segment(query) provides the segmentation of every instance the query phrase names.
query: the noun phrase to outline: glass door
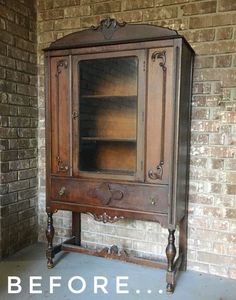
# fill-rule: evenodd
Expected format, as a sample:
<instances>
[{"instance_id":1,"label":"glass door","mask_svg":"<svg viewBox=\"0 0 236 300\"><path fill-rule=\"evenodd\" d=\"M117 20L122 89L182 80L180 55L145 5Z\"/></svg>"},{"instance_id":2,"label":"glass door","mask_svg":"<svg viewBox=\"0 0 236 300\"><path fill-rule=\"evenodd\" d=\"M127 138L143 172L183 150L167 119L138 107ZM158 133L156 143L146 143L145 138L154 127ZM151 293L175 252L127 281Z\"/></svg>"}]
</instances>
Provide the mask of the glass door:
<instances>
[{"instance_id":1,"label":"glass door","mask_svg":"<svg viewBox=\"0 0 236 300\"><path fill-rule=\"evenodd\" d=\"M140 122L144 123L144 113L141 113L141 120L140 117L140 111L144 112L144 94L144 80L145 76L140 76L140 53L138 57L132 52L129 56L123 54L123 56L113 55L98 57L94 58L93 56L78 60L77 65L77 79L78 93L76 96L77 106L77 111L74 115L78 114L78 121L75 123L78 129L76 150L78 149L76 161L78 174L83 177L93 177L135 179L142 179L143 175L143 130ZM143 82L142 89L140 87L140 81L142 77Z\"/></svg>"}]
</instances>

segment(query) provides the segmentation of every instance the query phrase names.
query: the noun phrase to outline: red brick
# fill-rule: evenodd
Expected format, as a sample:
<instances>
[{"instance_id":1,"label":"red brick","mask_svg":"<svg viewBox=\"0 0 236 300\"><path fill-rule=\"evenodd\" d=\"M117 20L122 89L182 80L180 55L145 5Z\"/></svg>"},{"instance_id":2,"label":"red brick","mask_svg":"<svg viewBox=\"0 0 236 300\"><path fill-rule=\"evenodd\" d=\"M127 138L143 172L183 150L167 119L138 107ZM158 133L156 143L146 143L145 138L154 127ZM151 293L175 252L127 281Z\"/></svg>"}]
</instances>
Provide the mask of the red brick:
<instances>
[{"instance_id":1,"label":"red brick","mask_svg":"<svg viewBox=\"0 0 236 300\"><path fill-rule=\"evenodd\" d=\"M203 210L203 215L210 217L219 218L223 218L224 216L224 210L222 208L210 207L204 207Z\"/></svg>"},{"instance_id":2,"label":"red brick","mask_svg":"<svg viewBox=\"0 0 236 300\"><path fill-rule=\"evenodd\" d=\"M222 159L212 158L210 161L209 166L210 164L211 169L222 169L220 170L224 169L224 160Z\"/></svg>"},{"instance_id":3,"label":"red brick","mask_svg":"<svg viewBox=\"0 0 236 300\"><path fill-rule=\"evenodd\" d=\"M85 6L71 7L65 8L64 13L65 18L70 17L78 18L78 17L82 16L86 16L90 15L91 11L90 6L87 5Z\"/></svg>"},{"instance_id":4,"label":"red brick","mask_svg":"<svg viewBox=\"0 0 236 300\"><path fill-rule=\"evenodd\" d=\"M217 29L216 39L219 40L231 39L233 34L233 27L225 27Z\"/></svg>"},{"instance_id":5,"label":"red brick","mask_svg":"<svg viewBox=\"0 0 236 300\"><path fill-rule=\"evenodd\" d=\"M193 194L191 195L190 196L190 201L193 203L212 205L214 203L214 199L213 195L205 194Z\"/></svg>"},{"instance_id":6,"label":"red brick","mask_svg":"<svg viewBox=\"0 0 236 300\"><path fill-rule=\"evenodd\" d=\"M54 21L50 20L49 21L39 22L38 25L38 30L40 34L41 32L44 33L45 31L49 31L53 30L54 26Z\"/></svg>"},{"instance_id":7,"label":"red brick","mask_svg":"<svg viewBox=\"0 0 236 300\"><path fill-rule=\"evenodd\" d=\"M208 69L199 69L194 71L194 80L197 81L202 81L217 80L222 81L225 87L232 87L235 85L236 77L236 70L234 69L223 69L219 72L212 72L212 70Z\"/></svg>"},{"instance_id":8,"label":"red brick","mask_svg":"<svg viewBox=\"0 0 236 300\"><path fill-rule=\"evenodd\" d=\"M176 18L178 14L178 10L177 7L165 7L161 8L158 8L146 10L143 11L143 20L145 21L161 19L167 19Z\"/></svg>"},{"instance_id":9,"label":"red brick","mask_svg":"<svg viewBox=\"0 0 236 300\"><path fill-rule=\"evenodd\" d=\"M66 18L62 20L56 20L54 24L55 31L56 30L66 30L79 29L80 27L80 18ZM48 36L49 34L53 35L54 32L48 32ZM45 42L47 42L46 38L44 41Z\"/></svg>"},{"instance_id":10,"label":"red brick","mask_svg":"<svg viewBox=\"0 0 236 300\"><path fill-rule=\"evenodd\" d=\"M193 108L192 113L192 119L203 120L208 120L210 116L210 112L209 109L205 108Z\"/></svg>"},{"instance_id":11,"label":"red brick","mask_svg":"<svg viewBox=\"0 0 236 300\"><path fill-rule=\"evenodd\" d=\"M38 1L38 9L39 11L44 10L51 9L53 8L54 0L49 0L45 1Z\"/></svg>"},{"instance_id":12,"label":"red brick","mask_svg":"<svg viewBox=\"0 0 236 300\"><path fill-rule=\"evenodd\" d=\"M126 10L133 10L145 8L149 8L154 6L154 0L127 0L123 2L123 9Z\"/></svg>"},{"instance_id":13,"label":"red brick","mask_svg":"<svg viewBox=\"0 0 236 300\"><path fill-rule=\"evenodd\" d=\"M80 0L54 0L53 3L54 7L66 7L80 5L80 3L81 5ZM46 0L47 3L48 0Z\"/></svg>"},{"instance_id":14,"label":"red brick","mask_svg":"<svg viewBox=\"0 0 236 300\"><path fill-rule=\"evenodd\" d=\"M210 147L203 145L205 146L201 145L194 145L193 147L192 145L190 152L192 156L205 157L209 156L210 155L210 151L211 151Z\"/></svg>"},{"instance_id":15,"label":"red brick","mask_svg":"<svg viewBox=\"0 0 236 300\"><path fill-rule=\"evenodd\" d=\"M223 134L212 134L210 135L209 144L212 145L224 145L225 143L225 135Z\"/></svg>"},{"instance_id":16,"label":"red brick","mask_svg":"<svg viewBox=\"0 0 236 300\"><path fill-rule=\"evenodd\" d=\"M211 147L211 155L212 157L223 158L230 158L234 157L235 153L234 154L234 150L224 146L223 148L223 146L219 147L215 146L216 147Z\"/></svg>"},{"instance_id":17,"label":"red brick","mask_svg":"<svg viewBox=\"0 0 236 300\"><path fill-rule=\"evenodd\" d=\"M219 123L215 121L210 121L194 120L192 126L192 130L196 131L205 132L219 132Z\"/></svg>"},{"instance_id":18,"label":"red brick","mask_svg":"<svg viewBox=\"0 0 236 300\"><path fill-rule=\"evenodd\" d=\"M193 83L193 91L192 89L193 94L209 94L211 91L211 84L206 82L202 83L203 82L199 83Z\"/></svg>"},{"instance_id":19,"label":"red brick","mask_svg":"<svg viewBox=\"0 0 236 300\"><path fill-rule=\"evenodd\" d=\"M116 13L113 15L111 16L113 16L121 22L125 21L128 22L138 22L142 21L142 11L140 10L136 11L132 11L128 12Z\"/></svg>"},{"instance_id":20,"label":"red brick","mask_svg":"<svg viewBox=\"0 0 236 300\"><path fill-rule=\"evenodd\" d=\"M217 96L211 95L207 96L203 95L205 96L200 95L202 96L196 95L198 96L193 96L193 103L192 101L193 106L207 106L214 107L212 106L218 107L219 100L220 102L222 98L221 96Z\"/></svg>"},{"instance_id":21,"label":"red brick","mask_svg":"<svg viewBox=\"0 0 236 300\"><path fill-rule=\"evenodd\" d=\"M100 21L100 17L98 16L94 17L96 16L93 16L89 17L81 17L80 20L80 24L81 28L88 28L94 25L94 26L98 25Z\"/></svg>"},{"instance_id":22,"label":"red brick","mask_svg":"<svg viewBox=\"0 0 236 300\"><path fill-rule=\"evenodd\" d=\"M218 67L230 67L232 63L232 55L223 55L219 56L216 56L216 61L215 66Z\"/></svg>"},{"instance_id":23,"label":"red brick","mask_svg":"<svg viewBox=\"0 0 236 300\"><path fill-rule=\"evenodd\" d=\"M29 11L31 16L35 13L34 10L31 9L31 12L28 7L22 3L20 3L20 1L11 0L7 0L6 3L9 8L14 11L20 14L26 16L24 17L28 17L29 15ZM29 1L29 3L31 2L33 1ZM36 18L36 15L35 16Z\"/></svg>"},{"instance_id":24,"label":"red brick","mask_svg":"<svg viewBox=\"0 0 236 300\"><path fill-rule=\"evenodd\" d=\"M181 31L187 29L188 29L188 20L185 18L179 19L179 18L177 19L172 19L158 20L151 23L154 25L165 27L167 27L174 30Z\"/></svg>"},{"instance_id":25,"label":"red brick","mask_svg":"<svg viewBox=\"0 0 236 300\"><path fill-rule=\"evenodd\" d=\"M227 208L225 217L231 219L236 219L236 209L228 209Z\"/></svg>"},{"instance_id":26,"label":"red brick","mask_svg":"<svg viewBox=\"0 0 236 300\"><path fill-rule=\"evenodd\" d=\"M194 44L193 47L197 54L200 55L212 55L217 54L234 53L236 48L236 40L227 40L223 42L222 41L212 42L207 43L209 44L202 43Z\"/></svg>"},{"instance_id":27,"label":"red brick","mask_svg":"<svg viewBox=\"0 0 236 300\"><path fill-rule=\"evenodd\" d=\"M232 11L236 10L236 1L234 0L219 0L219 11Z\"/></svg>"},{"instance_id":28,"label":"red brick","mask_svg":"<svg viewBox=\"0 0 236 300\"><path fill-rule=\"evenodd\" d=\"M191 142L194 146L194 144L203 145L207 145L209 142L209 135L207 134L201 134L193 132L192 133L191 138Z\"/></svg>"},{"instance_id":29,"label":"red brick","mask_svg":"<svg viewBox=\"0 0 236 300\"><path fill-rule=\"evenodd\" d=\"M42 12L38 14L38 20L40 21L47 20L51 20L60 19L64 17L64 10L62 9L56 9L52 10L47 10Z\"/></svg>"},{"instance_id":30,"label":"red brick","mask_svg":"<svg viewBox=\"0 0 236 300\"><path fill-rule=\"evenodd\" d=\"M93 14L95 15L99 15L104 13L108 13L121 11L121 2L119 1L114 1L112 2L108 2L96 4L93 7Z\"/></svg>"},{"instance_id":31,"label":"red brick","mask_svg":"<svg viewBox=\"0 0 236 300\"><path fill-rule=\"evenodd\" d=\"M215 36L215 30L213 29L200 29L202 30L189 31L185 31L184 34L185 38L191 43L192 42L199 42L210 41L214 40Z\"/></svg>"},{"instance_id":32,"label":"red brick","mask_svg":"<svg viewBox=\"0 0 236 300\"><path fill-rule=\"evenodd\" d=\"M190 165L198 168L200 167L202 168L206 168L208 163L208 162L207 158L203 158L191 157L190 160ZM201 135L209 137L207 136L209 135L204 135L202 134ZM194 135L198 135L200 134L196 134Z\"/></svg>"},{"instance_id":33,"label":"red brick","mask_svg":"<svg viewBox=\"0 0 236 300\"><path fill-rule=\"evenodd\" d=\"M227 173L226 177L227 183L233 184L236 183L236 172L230 172L228 173Z\"/></svg>"},{"instance_id":34,"label":"red brick","mask_svg":"<svg viewBox=\"0 0 236 300\"><path fill-rule=\"evenodd\" d=\"M14 33L14 35L16 35L20 37L25 39L26 41L29 37L29 31L28 29L8 21L7 24L7 31L10 32Z\"/></svg>"},{"instance_id":35,"label":"red brick","mask_svg":"<svg viewBox=\"0 0 236 300\"><path fill-rule=\"evenodd\" d=\"M222 26L236 24L236 14L229 13L227 14L221 14L205 16L194 17L190 17L189 26L190 29L201 28L213 27L218 26Z\"/></svg>"},{"instance_id":36,"label":"red brick","mask_svg":"<svg viewBox=\"0 0 236 300\"><path fill-rule=\"evenodd\" d=\"M213 67L214 63L214 57L212 56L196 56L194 66L194 68L209 68Z\"/></svg>"},{"instance_id":37,"label":"red brick","mask_svg":"<svg viewBox=\"0 0 236 300\"><path fill-rule=\"evenodd\" d=\"M1 5L0 3L0 17L5 18L3 19L7 19L11 21L14 21L15 15L15 13L9 8L5 6L7 5Z\"/></svg>"},{"instance_id":38,"label":"red brick","mask_svg":"<svg viewBox=\"0 0 236 300\"><path fill-rule=\"evenodd\" d=\"M187 4L181 7L182 11L183 9L183 14L184 16L200 14L215 13L216 11L216 1L206 1L208 2L203 2Z\"/></svg>"}]
</instances>

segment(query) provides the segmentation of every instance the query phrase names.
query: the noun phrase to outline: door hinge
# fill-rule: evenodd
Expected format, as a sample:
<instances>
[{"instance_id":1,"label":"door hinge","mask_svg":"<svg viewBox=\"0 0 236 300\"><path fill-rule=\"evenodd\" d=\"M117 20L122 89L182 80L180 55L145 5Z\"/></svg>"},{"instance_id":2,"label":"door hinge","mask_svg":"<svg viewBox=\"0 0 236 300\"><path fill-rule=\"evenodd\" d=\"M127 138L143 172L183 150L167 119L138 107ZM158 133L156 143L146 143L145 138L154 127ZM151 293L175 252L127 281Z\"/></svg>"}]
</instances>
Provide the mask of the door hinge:
<instances>
[{"instance_id":1,"label":"door hinge","mask_svg":"<svg viewBox=\"0 0 236 300\"><path fill-rule=\"evenodd\" d=\"M145 73L146 69L146 61L143 61L143 70Z\"/></svg>"}]
</instances>

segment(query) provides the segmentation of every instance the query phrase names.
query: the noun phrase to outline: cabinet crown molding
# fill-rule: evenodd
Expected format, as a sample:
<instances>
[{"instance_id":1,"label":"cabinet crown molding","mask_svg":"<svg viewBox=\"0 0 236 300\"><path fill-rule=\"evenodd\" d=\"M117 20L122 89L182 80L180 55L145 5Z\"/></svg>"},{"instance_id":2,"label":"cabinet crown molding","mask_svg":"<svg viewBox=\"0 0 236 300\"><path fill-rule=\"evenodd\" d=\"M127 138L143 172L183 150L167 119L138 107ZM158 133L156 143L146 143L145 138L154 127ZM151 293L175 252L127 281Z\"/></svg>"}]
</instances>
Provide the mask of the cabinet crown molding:
<instances>
[{"instance_id":1,"label":"cabinet crown molding","mask_svg":"<svg viewBox=\"0 0 236 300\"><path fill-rule=\"evenodd\" d=\"M81 30L70 34L63 37L51 43L49 47L43 50L45 51L54 50L58 50L78 48L111 44L115 44L131 42L137 42L142 41L155 40L172 39L181 38L187 43L183 36L179 35L177 31L164 27L149 24L145 24L139 23L140 24L132 23L120 22L113 18L108 17L101 20L99 25L92 26L88 29Z\"/></svg>"}]
</instances>

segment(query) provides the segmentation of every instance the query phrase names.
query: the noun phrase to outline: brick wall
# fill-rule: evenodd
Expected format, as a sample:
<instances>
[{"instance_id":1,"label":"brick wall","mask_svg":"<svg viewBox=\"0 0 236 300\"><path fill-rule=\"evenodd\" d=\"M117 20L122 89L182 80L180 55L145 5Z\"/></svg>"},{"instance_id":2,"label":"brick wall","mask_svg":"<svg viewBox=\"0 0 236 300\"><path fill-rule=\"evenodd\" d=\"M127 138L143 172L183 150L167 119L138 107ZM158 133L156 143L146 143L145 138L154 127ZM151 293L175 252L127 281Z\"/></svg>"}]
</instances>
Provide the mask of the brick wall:
<instances>
[{"instance_id":1,"label":"brick wall","mask_svg":"<svg viewBox=\"0 0 236 300\"><path fill-rule=\"evenodd\" d=\"M236 149L236 57L235 53L236 45L236 0L205 1L191 0L126 0L116 1L90 0L38 0L38 50L39 76L40 134L39 138L40 156L40 204L39 208L40 228L40 239L44 239L45 218L44 207L45 190L44 181L44 99L43 54L41 50L54 40L75 31L98 24L100 19L109 16L114 17L121 21L150 23L169 27L178 31L185 36L195 50L197 55L195 63L193 93L193 111L191 157L190 203L189 212L189 244L188 268L236 279L236 169L235 157ZM125 220L113 225L96 223L89 217L84 215L82 219L83 233L83 243L93 247L116 244L145 256L154 256L158 253L164 254L167 237L166 231L156 223ZM70 214L64 212L59 214L55 220L57 231L57 241L70 234Z\"/></svg>"},{"instance_id":2,"label":"brick wall","mask_svg":"<svg viewBox=\"0 0 236 300\"><path fill-rule=\"evenodd\" d=\"M36 6L33 1L1 0L0 3L0 258L8 255L37 240L37 129L38 123L37 100L37 84L36 23Z\"/></svg>"}]
</instances>

